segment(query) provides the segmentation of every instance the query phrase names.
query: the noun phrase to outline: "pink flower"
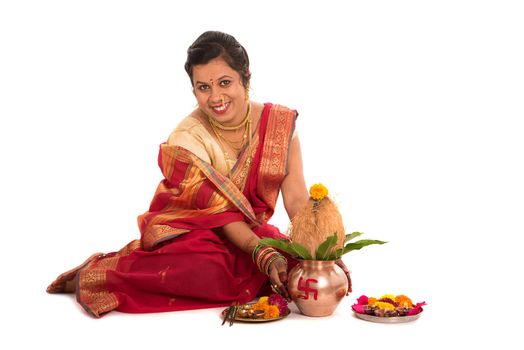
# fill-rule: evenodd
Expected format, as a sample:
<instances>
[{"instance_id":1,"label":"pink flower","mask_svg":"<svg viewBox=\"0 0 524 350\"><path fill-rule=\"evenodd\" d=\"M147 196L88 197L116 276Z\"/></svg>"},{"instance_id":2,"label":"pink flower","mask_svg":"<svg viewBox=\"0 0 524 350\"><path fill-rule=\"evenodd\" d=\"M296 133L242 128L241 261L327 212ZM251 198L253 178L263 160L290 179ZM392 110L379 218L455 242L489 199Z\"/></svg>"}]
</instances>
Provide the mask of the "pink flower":
<instances>
[{"instance_id":1,"label":"pink flower","mask_svg":"<svg viewBox=\"0 0 524 350\"><path fill-rule=\"evenodd\" d=\"M289 312L288 305L288 304L285 298L278 294L274 293L269 297L268 302L269 305L274 305L278 307L280 314L281 315L285 315Z\"/></svg>"},{"instance_id":2,"label":"pink flower","mask_svg":"<svg viewBox=\"0 0 524 350\"><path fill-rule=\"evenodd\" d=\"M354 304L353 306L352 304L352 308L356 313L363 314L365 313L364 309L364 305L358 304Z\"/></svg>"},{"instance_id":3,"label":"pink flower","mask_svg":"<svg viewBox=\"0 0 524 350\"><path fill-rule=\"evenodd\" d=\"M352 309L356 312L358 313L363 314L365 313L364 308L368 303L368 297L364 295L362 295L357 299L357 303L353 305L352 304Z\"/></svg>"},{"instance_id":4,"label":"pink flower","mask_svg":"<svg viewBox=\"0 0 524 350\"><path fill-rule=\"evenodd\" d=\"M415 315L418 314L423 311L422 306L426 305L426 302L420 302L422 303L417 303L412 309L411 308L407 314L407 316Z\"/></svg>"},{"instance_id":5,"label":"pink flower","mask_svg":"<svg viewBox=\"0 0 524 350\"><path fill-rule=\"evenodd\" d=\"M357 299L358 305L367 305L368 303L368 297L364 295L361 296Z\"/></svg>"}]
</instances>

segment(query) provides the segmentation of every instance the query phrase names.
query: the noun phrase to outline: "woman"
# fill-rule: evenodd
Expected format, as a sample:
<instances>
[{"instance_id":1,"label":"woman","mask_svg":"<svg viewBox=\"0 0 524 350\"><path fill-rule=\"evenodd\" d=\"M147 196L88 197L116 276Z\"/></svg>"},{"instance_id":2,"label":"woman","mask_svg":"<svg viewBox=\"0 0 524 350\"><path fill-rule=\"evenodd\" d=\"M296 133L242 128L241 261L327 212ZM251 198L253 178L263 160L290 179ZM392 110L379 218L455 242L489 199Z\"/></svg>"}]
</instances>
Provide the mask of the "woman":
<instances>
[{"instance_id":1,"label":"woman","mask_svg":"<svg viewBox=\"0 0 524 350\"><path fill-rule=\"evenodd\" d=\"M295 263L271 248L258 245L260 237L287 238L267 222L274 210L279 191L282 191L284 204L290 220L309 199L303 175L299 139L294 135L296 112L282 106L257 103L249 100L249 60L246 51L232 36L219 32L205 32L190 46L185 66L199 106L183 120L160 147L159 164L165 178L160 182L148 212L138 217L141 239L132 241L118 252L92 255L84 264L58 277L47 289L51 293L76 291L77 301L95 318L112 310L127 312L157 312L225 306L235 302L246 303L267 290L268 280L273 289L289 298L286 286L288 269Z\"/></svg>"}]
</instances>

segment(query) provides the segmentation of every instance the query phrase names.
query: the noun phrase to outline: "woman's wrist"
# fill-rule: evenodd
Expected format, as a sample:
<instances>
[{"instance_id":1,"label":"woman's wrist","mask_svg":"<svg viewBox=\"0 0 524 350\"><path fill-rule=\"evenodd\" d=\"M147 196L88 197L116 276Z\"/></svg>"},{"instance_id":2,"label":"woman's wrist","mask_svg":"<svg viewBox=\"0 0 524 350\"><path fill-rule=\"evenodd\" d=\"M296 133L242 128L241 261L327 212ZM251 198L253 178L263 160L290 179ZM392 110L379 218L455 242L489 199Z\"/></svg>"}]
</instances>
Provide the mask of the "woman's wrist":
<instances>
[{"instance_id":1,"label":"woman's wrist","mask_svg":"<svg viewBox=\"0 0 524 350\"><path fill-rule=\"evenodd\" d=\"M276 260L281 259L287 264L287 259L280 253L273 248L268 246L263 246L259 244L253 250L252 257L253 261L259 270L264 274L269 275L270 269L271 264L275 262Z\"/></svg>"}]
</instances>

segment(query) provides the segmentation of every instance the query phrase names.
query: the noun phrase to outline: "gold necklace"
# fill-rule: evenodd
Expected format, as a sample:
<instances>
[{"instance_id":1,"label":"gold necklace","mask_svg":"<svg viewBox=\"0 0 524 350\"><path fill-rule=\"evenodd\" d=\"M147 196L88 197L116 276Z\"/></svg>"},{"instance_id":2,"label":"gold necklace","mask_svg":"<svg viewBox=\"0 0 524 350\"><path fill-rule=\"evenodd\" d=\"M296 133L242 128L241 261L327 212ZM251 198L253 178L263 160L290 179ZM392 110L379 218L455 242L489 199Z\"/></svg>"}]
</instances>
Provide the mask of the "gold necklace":
<instances>
[{"instance_id":1,"label":"gold necklace","mask_svg":"<svg viewBox=\"0 0 524 350\"><path fill-rule=\"evenodd\" d=\"M251 154L251 139L252 135L251 128L251 105L248 101L248 107L247 111L246 116L242 122L238 126L232 127L227 127L217 122L212 118L208 117L211 126L218 140L226 161L227 171L227 177L230 178L231 176L231 168L229 162L231 159L223 143L224 142L228 144L235 152L239 152L245 144L246 138L248 141L248 147L249 151L248 156L252 155ZM227 130L237 130L244 126L245 126L243 137L238 141L230 141L226 139L223 135L218 129ZM232 144L234 142L241 142L239 147L237 147Z\"/></svg>"},{"instance_id":2,"label":"gold necklace","mask_svg":"<svg viewBox=\"0 0 524 350\"><path fill-rule=\"evenodd\" d=\"M242 122L235 126L226 126L217 122L214 118L208 117L210 124L219 129L227 131L234 131L239 129L245 126L248 122L250 119L251 105L248 101L248 105L246 115Z\"/></svg>"},{"instance_id":3,"label":"gold necklace","mask_svg":"<svg viewBox=\"0 0 524 350\"><path fill-rule=\"evenodd\" d=\"M225 142L232 148L236 151L239 151L243 146L244 145L248 135L248 127L246 127L243 134L239 140L232 140L227 138L218 130L214 129L215 134L216 134Z\"/></svg>"}]
</instances>

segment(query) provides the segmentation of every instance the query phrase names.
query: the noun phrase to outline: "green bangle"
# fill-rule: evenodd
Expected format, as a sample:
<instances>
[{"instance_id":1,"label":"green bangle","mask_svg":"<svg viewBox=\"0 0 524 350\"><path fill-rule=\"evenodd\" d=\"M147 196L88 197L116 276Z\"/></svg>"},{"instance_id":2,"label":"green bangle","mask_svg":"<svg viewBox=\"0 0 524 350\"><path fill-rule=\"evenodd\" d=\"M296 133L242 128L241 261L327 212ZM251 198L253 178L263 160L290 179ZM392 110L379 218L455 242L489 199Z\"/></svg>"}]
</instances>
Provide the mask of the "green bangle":
<instances>
[{"instance_id":1,"label":"green bangle","mask_svg":"<svg viewBox=\"0 0 524 350\"><path fill-rule=\"evenodd\" d=\"M261 244L257 244L257 245L254 249L252 253L252 258L253 262L257 262L254 260L256 260L256 256L259 251L263 246Z\"/></svg>"}]
</instances>

